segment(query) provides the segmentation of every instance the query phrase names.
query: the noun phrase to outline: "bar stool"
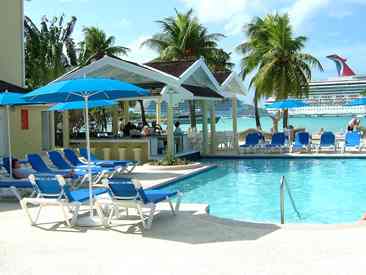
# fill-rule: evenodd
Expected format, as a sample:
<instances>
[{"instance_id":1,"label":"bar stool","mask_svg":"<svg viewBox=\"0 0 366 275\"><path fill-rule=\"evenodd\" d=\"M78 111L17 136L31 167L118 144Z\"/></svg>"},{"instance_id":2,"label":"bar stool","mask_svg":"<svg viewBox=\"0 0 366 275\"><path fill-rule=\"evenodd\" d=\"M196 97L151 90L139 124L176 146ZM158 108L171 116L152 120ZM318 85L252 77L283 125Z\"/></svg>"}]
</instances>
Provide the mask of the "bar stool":
<instances>
[{"instance_id":1,"label":"bar stool","mask_svg":"<svg viewBox=\"0 0 366 275\"><path fill-rule=\"evenodd\" d=\"M132 150L133 152L135 162L136 161L142 161L142 149L140 148L133 148Z\"/></svg>"},{"instance_id":2,"label":"bar stool","mask_svg":"<svg viewBox=\"0 0 366 275\"><path fill-rule=\"evenodd\" d=\"M111 152L111 148L108 148L106 147L102 149L103 153L103 158L104 160L108 160L112 159L110 157Z\"/></svg>"},{"instance_id":3,"label":"bar stool","mask_svg":"<svg viewBox=\"0 0 366 275\"><path fill-rule=\"evenodd\" d=\"M118 149L119 160L126 160L127 158L127 148L122 147Z\"/></svg>"}]
</instances>

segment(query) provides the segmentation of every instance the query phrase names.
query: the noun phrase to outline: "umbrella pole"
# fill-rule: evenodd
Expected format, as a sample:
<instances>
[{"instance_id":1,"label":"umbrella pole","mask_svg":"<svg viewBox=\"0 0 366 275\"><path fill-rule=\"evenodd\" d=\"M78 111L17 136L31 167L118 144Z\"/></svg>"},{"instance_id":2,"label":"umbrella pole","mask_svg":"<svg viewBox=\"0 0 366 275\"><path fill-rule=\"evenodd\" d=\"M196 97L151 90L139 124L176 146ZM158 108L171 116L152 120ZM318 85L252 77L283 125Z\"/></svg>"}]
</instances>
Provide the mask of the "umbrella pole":
<instances>
[{"instance_id":1,"label":"umbrella pole","mask_svg":"<svg viewBox=\"0 0 366 275\"><path fill-rule=\"evenodd\" d=\"M10 118L9 105L6 106L7 118L7 125L8 143L9 165L10 179L13 175L12 174L12 148L11 143L10 126Z\"/></svg>"},{"instance_id":2,"label":"umbrella pole","mask_svg":"<svg viewBox=\"0 0 366 275\"><path fill-rule=\"evenodd\" d=\"M89 189L90 212L90 217L93 217L93 204L92 185L92 177L91 170L90 157L91 159L90 152L90 141L89 122L88 103L88 96L84 97L85 103L85 113L86 133L86 137L87 157L87 169L88 173Z\"/></svg>"}]
</instances>

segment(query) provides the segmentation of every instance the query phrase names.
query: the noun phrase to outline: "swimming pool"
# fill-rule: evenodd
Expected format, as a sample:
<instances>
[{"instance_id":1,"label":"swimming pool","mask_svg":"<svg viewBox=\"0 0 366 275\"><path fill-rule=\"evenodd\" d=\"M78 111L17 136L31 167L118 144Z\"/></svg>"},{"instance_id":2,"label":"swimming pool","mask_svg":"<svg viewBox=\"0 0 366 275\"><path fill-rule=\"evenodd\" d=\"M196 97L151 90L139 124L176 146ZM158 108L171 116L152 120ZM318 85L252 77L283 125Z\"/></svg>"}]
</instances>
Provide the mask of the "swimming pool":
<instances>
[{"instance_id":1,"label":"swimming pool","mask_svg":"<svg viewBox=\"0 0 366 275\"><path fill-rule=\"evenodd\" d=\"M280 179L283 174L286 178L297 208L302 216L300 220L291 206L288 195L286 195L285 207L286 213L285 219L286 223L308 223L317 224L352 223L357 221L366 211L366 160L360 159L209 159L202 162L218 164L218 168L178 182L163 189L166 190L179 190L184 192L183 203L209 203L211 214L220 217L249 221L279 223L280 219L279 194Z\"/></svg>"}]
</instances>

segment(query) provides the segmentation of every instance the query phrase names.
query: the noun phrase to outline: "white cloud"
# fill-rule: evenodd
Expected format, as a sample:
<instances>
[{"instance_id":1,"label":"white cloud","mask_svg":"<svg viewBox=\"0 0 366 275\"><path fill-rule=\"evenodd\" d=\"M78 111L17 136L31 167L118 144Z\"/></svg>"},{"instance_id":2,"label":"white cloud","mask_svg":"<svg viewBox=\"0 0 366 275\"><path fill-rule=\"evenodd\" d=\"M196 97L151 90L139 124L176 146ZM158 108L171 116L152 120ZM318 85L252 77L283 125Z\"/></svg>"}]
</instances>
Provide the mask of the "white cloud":
<instances>
[{"instance_id":1,"label":"white cloud","mask_svg":"<svg viewBox=\"0 0 366 275\"><path fill-rule=\"evenodd\" d=\"M156 52L147 47L146 46L142 47L141 46L142 43L150 37L148 36L140 36L135 40L128 44L127 47L131 50L126 58L126 59L141 63L147 62L157 57L158 55Z\"/></svg>"},{"instance_id":2,"label":"white cloud","mask_svg":"<svg viewBox=\"0 0 366 275\"><path fill-rule=\"evenodd\" d=\"M204 23L224 23L224 27L226 34L231 35L239 34L244 24L249 22L250 16L254 11L261 8L264 2L259 0L179 0L182 2L189 8L193 8L197 15L200 21Z\"/></svg>"},{"instance_id":3,"label":"white cloud","mask_svg":"<svg viewBox=\"0 0 366 275\"><path fill-rule=\"evenodd\" d=\"M132 25L132 22L129 20L125 18L122 18L122 20L120 20L120 26L124 27L128 27Z\"/></svg>"},{"instance_id":4,"label":"white cloud","mask_svg":"<svg viewBox=\"0 0 366 275\"><path fill-rule=\"evenodd\" d=\"M306 21L310 19L321 9L327 7L330 2L330 0L296 0L287 10L288 12L292 23L295 29L296 30L297 30L304 25Z\"/></svg>"}]
</instances>

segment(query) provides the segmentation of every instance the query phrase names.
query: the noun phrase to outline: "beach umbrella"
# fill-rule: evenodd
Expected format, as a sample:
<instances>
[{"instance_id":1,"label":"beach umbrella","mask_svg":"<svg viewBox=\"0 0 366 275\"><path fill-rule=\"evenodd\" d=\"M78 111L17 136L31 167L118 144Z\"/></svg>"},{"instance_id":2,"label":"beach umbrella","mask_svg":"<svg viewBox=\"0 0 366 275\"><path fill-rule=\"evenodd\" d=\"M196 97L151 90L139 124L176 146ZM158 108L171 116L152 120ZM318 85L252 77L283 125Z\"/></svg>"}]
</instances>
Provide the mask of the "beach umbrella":
<instances>
[{"instance_id":1,"label":"beach umbrella","mask_svg":"<svg viewBox=\"0 0 366 275\"><path fill-rule=\"evenodd\" d=\"M7 122L8 145L8 155L9 161L10 177L12 177L12 162L11 164L12 157L11 139L10 118L10 106L19 105L25 105L30 103L23 99L24 93L18 93L5 91L5 92L0 93L0 106L5 106L6 110Z\"/></svg>"},{"instance_id":2,"label":"beach umbrella","mask_svg":"<svg viewBox=\"0 0 366 275\"><path fill-rule=\"evenodd\" d=\"M362 98L355 99L347 103L345 106L362 106L366 105L366 97L362 97Z\"/></svg>"},{"instance_id":3,"label":"beach umbrella","mask_svg":"<svg viewBox=\"0 0 366 275\"><path fill-rule=\"evenodd\" d=\"M92 187L91 165L90 156L90 138L89 129L88 102L96 100L113 100L125 98L137 98L150 95L146 90L132 84L116 80L104 78L79 78L81 79L63 80L65 81L54 82L33 91L24 96L23 98L30 102L37 101L41 101L45 103L62 103L78 101L85 101L85 107L86 140L87 154L87 161L89 185L90 207L90 218L93 214Z\"/></svg>"},{"instance_id":4,"label":"beach umbrella","mask_svg":"<svg viewBox=\"0 0 366 275\"><path fill-rule=\"evenodd\" d=\"M286 100L276 101L266 107L266 109L289 109L305 107L309 106L308 104L301 100L297 100L290 99Z\"/></svg>"},{"instance_id":5,"label":"beach umbrella","mask_svg":"<svg viewBox=\"0 0 366 275\"><path fill-rule=\"evenodd\" d=\"M73 102L59 103L54 105L47 110L50 111L58 111L77 110L81 110L86 108L85 103L85 101L75 101ZM114 100L91 100L93 101L88 101L88 109L91 109L99 107L110 107L116 105L118 102Z\"/></svg>"}]
</instances>

